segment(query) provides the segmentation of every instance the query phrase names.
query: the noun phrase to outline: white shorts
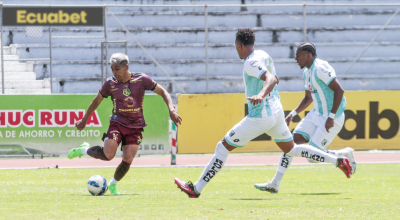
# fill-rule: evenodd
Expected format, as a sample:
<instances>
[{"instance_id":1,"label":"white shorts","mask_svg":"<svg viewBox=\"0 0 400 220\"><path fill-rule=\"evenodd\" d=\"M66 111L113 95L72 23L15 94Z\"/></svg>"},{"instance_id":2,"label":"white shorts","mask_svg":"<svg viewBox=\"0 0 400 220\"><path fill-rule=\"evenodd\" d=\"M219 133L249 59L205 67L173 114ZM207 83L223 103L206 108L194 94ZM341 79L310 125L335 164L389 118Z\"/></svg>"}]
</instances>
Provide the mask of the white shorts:
<instances>
[{"instance_id":1,"label":"white shorts","mask_svg":"<svg viewBox=\"0 0 400 220\"><path fill-rule=\"evenodd\" d=\"M258 118L246 117L237 124L225 135L225 139L231 146L238 147L242 147L255 138L264 133L265 133L273 138L275 142L287 142L293 140L293 137L288 127L285 122L284 114L283 110L278 111L277 113L271 116L268 116L265 107L262 111L262 118Z\"/></svg>"},{"instance_id":2,"label":"white shorts","mask_svg":"<svg viewBox=\"0 0 400 220\"><path fill-rule=\"evenodd\" d=\"M327 132L325 127L326 121L328 117L326 116L320 116L315 113L315 110L311 110L306 116L306 117L301 120L294 130L293 134L299 134L303 136L306 140L306 142L311 141L309 144L324 151L333 140L342 128L344 123L345 117L344 113L339 117L334 119L334 126L329 129L329 133Z\"/></svg>"}]
</instances>

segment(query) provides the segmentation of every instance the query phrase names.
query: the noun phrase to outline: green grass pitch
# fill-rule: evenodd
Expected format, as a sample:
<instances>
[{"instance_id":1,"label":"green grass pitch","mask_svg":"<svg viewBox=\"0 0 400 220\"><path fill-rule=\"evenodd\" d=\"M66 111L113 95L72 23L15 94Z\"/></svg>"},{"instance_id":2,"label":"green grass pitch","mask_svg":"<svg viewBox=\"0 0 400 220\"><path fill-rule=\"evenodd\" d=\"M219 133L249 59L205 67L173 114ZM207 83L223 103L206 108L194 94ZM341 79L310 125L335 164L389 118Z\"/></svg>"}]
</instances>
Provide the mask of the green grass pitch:
<instances>
[{"instance_id":1,"label":"green grass pitch","mask_svg":"<svg viewBox=\"0 0 400 220\"><path fill-rule=\"evenodd\" d=\"M199 199L190 199L175 186L173 179L174 177L195 182L204 168L131 168L129 172L119 184L119 191L124 195L112 196L109 191L103 196L91 196L86 187L87 180L93 175L100 174L111 180L115 169L46 169L24 170L0 170L0 219L191 219L352 219L400 219L400 164L362 164L357 166L357 172L351 179L347 179L339 169L329 165L291 166L283 180L278 194L272 194L254 189L253 184L267 181L273 177L277 166L258 166L226 167L208 184Z\"/></svg>"}]
</instances>

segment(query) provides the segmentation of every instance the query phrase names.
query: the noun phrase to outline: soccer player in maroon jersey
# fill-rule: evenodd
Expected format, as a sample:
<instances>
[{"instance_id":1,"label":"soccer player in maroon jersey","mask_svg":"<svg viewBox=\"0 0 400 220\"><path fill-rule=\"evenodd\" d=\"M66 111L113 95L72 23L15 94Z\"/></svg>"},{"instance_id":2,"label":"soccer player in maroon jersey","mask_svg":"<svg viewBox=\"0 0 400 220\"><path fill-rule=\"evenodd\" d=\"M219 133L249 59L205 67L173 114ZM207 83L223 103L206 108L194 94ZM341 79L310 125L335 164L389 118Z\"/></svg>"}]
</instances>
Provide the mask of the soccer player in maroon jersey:
<instances>
[{"instance_id":1,"label":"soccer player in maroon jersey","mask_svg":"<svg viewBox=\"0 0 400 220\"><path fill-rule=\"evenodd\" d=\"M75 125L79 131L85 128L88 118L98 107L104 98L111 97L113 104L113 114L110 118L110 125L107 131L107 135L104 141L104 147L98 146L91 146L86 142L79 147L71 150L68 155L69 159L84 155L88 155L94 158L102 160L109 161L113 159L120 143L122 143L123 158L116 170L113 178L109 184L110 192L115 195L119 195L117 188L117 184L124 176L128 171L133 160L138 150L139 144L141 143L143 128L147 125L143 116L143 102L145 90L150 90L161 96L167 105L169 110L171 120L177 125L181 123L182 119L175 111L170 95L161 85L159 85L147 75L143 73L135 73L129 72L129 59L127 55L120 53L114 53L110 59L112 72L114 76L110 78L105 82L97 95L89 106L88 109L82 119L77 121Z\"/></svg>"}]
</instances>

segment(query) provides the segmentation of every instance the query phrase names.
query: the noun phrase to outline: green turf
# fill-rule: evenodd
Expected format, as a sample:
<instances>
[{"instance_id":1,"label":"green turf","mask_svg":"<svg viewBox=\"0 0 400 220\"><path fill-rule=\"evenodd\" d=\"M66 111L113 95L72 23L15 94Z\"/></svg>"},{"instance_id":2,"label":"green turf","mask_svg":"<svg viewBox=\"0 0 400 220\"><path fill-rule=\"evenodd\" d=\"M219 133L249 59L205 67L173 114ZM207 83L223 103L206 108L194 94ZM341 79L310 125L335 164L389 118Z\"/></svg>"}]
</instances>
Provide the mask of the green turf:
<instances>
[{"instance_id":1,"label":"green turf","mask_svg":"<svg viewBox=\"0 0 400 220\"><path fill-rule=\"evenodd\" d=\"M103 196L91 196L86 189L87 180L93 175L100 174L110 180L115 169L46 169L24 170L0 170L0 219L190 219L344 219L400 219L400 164L392 164L366 165L362 164L357 166L357 174L351 179L347 179L341 171L333 166L327 165L292 166L285 177L278 194L272 194L255 189L252 184L263 182L272 178L276 170L276 166L236 167L225 167L206 187L199 199L190 199L173 184L174 177L195 182L204 168L131 168L128 174L118 185L122 196L111 196L109 191Z\"/></svg>"}]
</instances>

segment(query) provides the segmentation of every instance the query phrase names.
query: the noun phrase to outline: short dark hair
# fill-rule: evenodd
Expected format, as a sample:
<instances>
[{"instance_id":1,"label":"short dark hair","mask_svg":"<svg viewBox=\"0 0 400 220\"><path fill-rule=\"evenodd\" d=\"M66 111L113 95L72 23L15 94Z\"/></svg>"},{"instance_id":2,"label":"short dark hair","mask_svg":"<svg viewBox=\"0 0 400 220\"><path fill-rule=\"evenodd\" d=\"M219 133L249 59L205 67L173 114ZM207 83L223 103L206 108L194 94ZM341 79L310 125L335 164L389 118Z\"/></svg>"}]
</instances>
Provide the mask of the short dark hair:
<instances>
[{"instance_id":1,"label":"short dark hair","mask_svg":"<svg viewBox=\"0 0 400 220\"><path fill-rule=\"evenodd\" d=\"M314 57L317 57L316 50L315 46L311 43L307 42L305 43L303 43L298 46L299 49L301 49L301 51L306 51L310 53L312 53L310 54Z\"/></svg>"},{"instance_id":2,"label":"short dark hair","mask_svg":"<svg viewBox=\"0 0 400 220\"><path fill-rule=\"evenodd\" d=\"M254 45L255 39L255 35L253 31L249 28L244 28L246 29L238 29L237 33L236 34L236 40L240 41L244 46L250 45Z\"/></svg>"}]
</instances>

